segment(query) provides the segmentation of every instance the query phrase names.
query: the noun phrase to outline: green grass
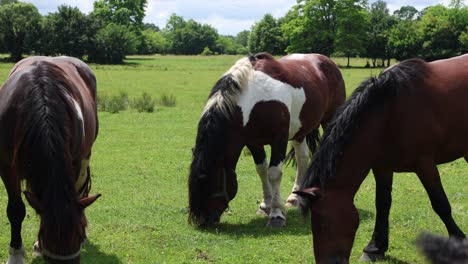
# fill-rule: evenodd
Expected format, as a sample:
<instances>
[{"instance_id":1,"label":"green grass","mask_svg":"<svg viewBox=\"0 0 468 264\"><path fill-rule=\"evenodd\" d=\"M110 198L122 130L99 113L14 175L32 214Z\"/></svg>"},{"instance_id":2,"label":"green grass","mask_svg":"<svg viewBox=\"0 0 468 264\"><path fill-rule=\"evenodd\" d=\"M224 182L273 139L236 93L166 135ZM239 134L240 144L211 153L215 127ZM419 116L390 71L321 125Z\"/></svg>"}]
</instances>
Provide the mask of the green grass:
<instances>
[{"instance_id":1,"label":"green grass","mask_svg":"<svg viewBox=\"0 0 468 264\"><path fill-rule=\"evenodd\" d=\"M171 108L158 104L155 113L140 113L129 110L115 114L99 112L100 133L93 149L92 163L93 185L92 193L102 192L103 196L87 210L89 243L83 248L82 263L309 263L313 261L310 224L308 219L304 221L295 209L287 210L288 226L282 229L265 228L266 219L254 214L262 196L260 181L256 174L251 155L241 155L237 169L239 188L237 196L230 204L231 210L223 215L220 226L207 230L200 230L187 224L187 178L191 157L191 149L195 141L196 127L207 96L214 83L239 57L232 56L198 57L180 56L159 56L147 57L135 56L128 59L128 64L121 66L91 65L97 75L99 92L112 96L124 91L133 99L145 92L155 98L168 94L177 98L177 104ZM445 228L430 206L430 202L415 174L396 174L394 182L393 203L390 219L391 224L389 258L385 263L424 263L423 259L416 251L413 242L418 233L424 229L445 235ZM440 167L446 192L452 205L454 217L463 230L468 231L468 179L465 175L468 166L460 160ZM356 198L356 204L361 214L361 224L357 234L351 258L351 263L356 263L371 234L374 223L374 181L370 174L361 187ZM381 69L364 69L365 60L352 60L350 62L359 68L343 69L348 95L364 79L378 74ZM7 200L4 188L0 186L0 263L6 262L10 230L5 211ZM28 205L26 218L23 224L23 239L28 251L28 261L43 263L41 259L32 259L30 252L37 233L38 218ZM282 183L282 195L286 198L293 184L294 170L286 167ZM0 81L4 81L13 64L0 64Z\"/></svg>"}]
</instances>

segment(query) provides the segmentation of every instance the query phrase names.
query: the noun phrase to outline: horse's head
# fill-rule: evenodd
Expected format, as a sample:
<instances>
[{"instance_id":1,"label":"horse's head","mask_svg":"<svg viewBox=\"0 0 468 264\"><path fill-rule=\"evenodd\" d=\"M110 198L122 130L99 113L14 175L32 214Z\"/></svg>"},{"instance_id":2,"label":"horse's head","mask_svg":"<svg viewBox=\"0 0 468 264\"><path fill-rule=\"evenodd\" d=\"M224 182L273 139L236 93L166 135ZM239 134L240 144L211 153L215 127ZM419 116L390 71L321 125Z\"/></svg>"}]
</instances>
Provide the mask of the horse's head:
<instances>
[{"instance_id":1,"label":"horse's head","mask_svg":"<svg viewBox=\"0 0 468 264\"><path fill-rule=\"evenodd\" d=\"M191 172L189 182L189 196L190 212L189 221L200 226L210 226L219 222L222 214L228 208L228 204L235 196L237 192L237 180L235 171L232 169L227 169L223 167L218 167L208 171L197 173L193 171Z\"/></svg>"},{"instance_id":2,"label":"horse's head","mask_svg":"<svg viewBox=\"0 0 468 264\"><path fill-rule=\"evenodd\" d=\"M83 198L69 203L55 211L43 201L42 201L31 192L25 192L25 196L30 204L40 216L40 225L38 239L39 245L39 249L46 260L50 263L80 263L80 254L82 245L85 241L86 237L85 229L87 225L84 209L93 203L96 199L100 197L100 194Z\"/></svg>"},{"instance_id":3,"label":"horse's head","mask_svg":"<svg viewBox=\"0 0 468 264\"><path fill-rule=\"evenodd\" d=\"M316 263L349 263L349 259L356 231L359 224L359 218L358 213L352 202L352 200L342 194L334 193L332 190L322 194L321 189L316 187L315 187L294 192L303 198L303 210L310 211L313 237L314 252Z\"/></svg>"}]
</instances>

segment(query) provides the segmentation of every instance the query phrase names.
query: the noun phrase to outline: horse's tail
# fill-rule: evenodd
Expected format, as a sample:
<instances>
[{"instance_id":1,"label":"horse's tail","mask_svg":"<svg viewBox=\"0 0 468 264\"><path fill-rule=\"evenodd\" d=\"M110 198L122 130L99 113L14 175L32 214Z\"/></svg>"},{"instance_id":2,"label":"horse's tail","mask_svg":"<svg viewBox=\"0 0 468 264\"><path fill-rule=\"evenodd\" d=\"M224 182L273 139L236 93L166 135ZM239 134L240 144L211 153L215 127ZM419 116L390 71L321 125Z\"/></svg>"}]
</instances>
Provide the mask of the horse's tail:
<instances>
[{"instance_id":1,"label":"horse's tail","mask_svg":"<svg viewBox=\"0 0 468 264\"><path fill-rule=\"evenodd\" d=\"M468 241L465 237L465 239L453 238L455 237L448 238L427 233L422 233L418 238L416 242L418 246L431 263L468 263Z\"/></svg>"},{"instance_id":2,"label":"horse's tail","mask_svg":"<svg viewBox=\"0 0 468 264\"><path fill-rule=\"evenodd\" d=\"M315 153L318 147L318 145L320 141L320 129L321 128L317 127L308 134L306 135L305 139L309 149L310 157ZM296 166L295 154L295 150L292 146L290 150L288 153L285 158L285 164L287 165L291 164L294 166Z\"/></svg>"},{"instance_id":3,"label":"horse's tail","mask_svg":"<svg viewBox=\"0 0 468 264\"><path fill-rule=\"evenodd\" d=\"M15 134L15 140L16 144L13 159L13 168L26 182L27 189L40 197L45 203L54 202L60 197L68 200L76 198L71 195L76 193L70 176L73 171L78 169L72 163L72 147L66 143L67 139L75 142L74 146L82 146L82 126L76 121L69 126L65 125L67 116L75 115L66 88L70 84L61 69L54 65L46 62L38 62L30 74L25 74L21 89L27 90L25 98L20 104L17 111Z\"/></svg>"}]
</instances>

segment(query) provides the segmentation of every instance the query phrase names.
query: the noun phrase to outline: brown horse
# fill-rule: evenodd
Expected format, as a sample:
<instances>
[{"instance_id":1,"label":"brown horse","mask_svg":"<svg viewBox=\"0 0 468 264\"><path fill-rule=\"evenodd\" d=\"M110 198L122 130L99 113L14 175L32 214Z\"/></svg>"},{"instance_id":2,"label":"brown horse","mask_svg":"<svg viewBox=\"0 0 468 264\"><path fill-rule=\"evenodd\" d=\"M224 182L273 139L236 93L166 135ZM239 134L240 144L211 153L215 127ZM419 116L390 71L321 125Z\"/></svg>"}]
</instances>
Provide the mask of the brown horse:
<instances>
[{"instance_id":1,"label":"brown horse","mask_svg":"<svg viewBox=\"0 0 468 264\"><path fill-rule=\"evenodd\" d=\"M433 209L443 221L450 235L461 238L466 237L452 218L450 205L443 189L438 170L436 165L452 161L461 157L468 157L468 55L428 63L417 59L407 60L386 70L377 77L364 81L340 110L327 129L305 177L298 194L304 197L302 208L311 213L314 250L317 263L347 263L359 223L359 217L353 202L355 194L368 173L372 168L376 182L376 221L374 233L371 241L365 250L364 259L382 258L388 247L388 219L391 202L392 176L394 172L415 172L429 195Z\"/></svg>"},{"instance_id":2,"label":"brown horse","mask_svg":"<svg viewBox=\"0 0 468 264\"><path fill-rule=\"evenodd\" d=\"M78 59L66 57L49 58L45 57L30 57L17 63L0 91L0 173L8 194L7 214L11 225L10 256L7 263L23 263L24 248L22 243L21 232L22 222L25 216L25 206L21 197L22 186L21 181L25 182L25 196L30 204L41 217L36 250L40 250L45 259L50 263L79 263L81 246L86 237L85 230L87 223L83 210L100 196L88 196L91 185L89 163L92 145L97 135L98 125L95 100L96 92L96 79L90 68Z\"/></svg>"},{"instance_id":3,"label":"brown horse","mask_svg":"<svg viewBox=\"0 0 468 264\"><path fill-rule=\"evenodd\" d=\"M325 125L345 98L344 82L338 67L327 57L316 54L297 54L286 56L278 60L265 52L241 59L217 82L212 90L198 125L198 130L189 177L189 222L199 225L209 225L219 222L221 214L225 211L229 203L237 193L236 165L242 149L246 146L251 152L263 186L264 199L259 208L259 213L269 215L268 225L277 226L284 226L286 221L279 186L282 174L281 169L286 153L288 141L292 140L297 166L296 182L292 190L298 190L298 184L307 168L309 160L309 153L318 138L318 126ZM264 145L271 145L271 163L267 163ZM292 194L287 201L291 204L295 204L297 196Z\"/></svg>"}]
</instances>

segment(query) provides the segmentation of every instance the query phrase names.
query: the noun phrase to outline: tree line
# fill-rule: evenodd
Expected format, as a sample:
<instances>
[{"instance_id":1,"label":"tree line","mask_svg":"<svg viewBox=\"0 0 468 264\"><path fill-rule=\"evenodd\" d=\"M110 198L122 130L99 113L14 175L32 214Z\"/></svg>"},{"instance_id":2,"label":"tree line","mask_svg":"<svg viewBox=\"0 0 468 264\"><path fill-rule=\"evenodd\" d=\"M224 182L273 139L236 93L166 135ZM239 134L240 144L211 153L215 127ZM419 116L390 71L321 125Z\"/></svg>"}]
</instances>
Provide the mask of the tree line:
<instances>
[{"instance_id":1,"label":"tree line","mask_svg":"<svg viewBox=\"0 0 468 264\"><path fill-rule=\"evenodd\" d=\"M400 60L413 57L420 57L430 60L454 56L468 51L468 9L461 0L452 0L448 7L441 5L432 6L419 11L412 6L404 6L391 14L385 1L380 0L369 5L368 0L299 0L284 17L276 18L268 13L249 30L242 31L235 36L220 35L214 27L172 14L163 29L143 22L147 0L96 0L92 13L84 14L78 8L62 5L57 11L41 17L35 5L14 0L0 0L0 52L8 52L13 61L21 60L23 54L68 55L99 63L122 63L126 54L184 54L188 55L243 54L265 51L277 55L294 52L344 56L349 58L357 56L370 58L370 66L385 66L393 58Z\"/></svg>"}]
</instances>

